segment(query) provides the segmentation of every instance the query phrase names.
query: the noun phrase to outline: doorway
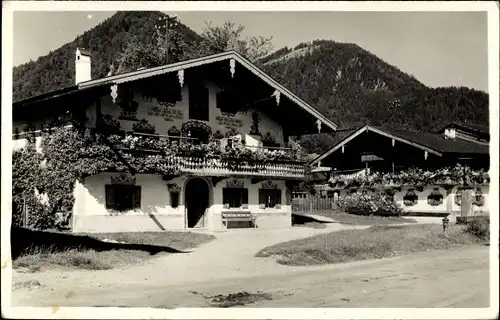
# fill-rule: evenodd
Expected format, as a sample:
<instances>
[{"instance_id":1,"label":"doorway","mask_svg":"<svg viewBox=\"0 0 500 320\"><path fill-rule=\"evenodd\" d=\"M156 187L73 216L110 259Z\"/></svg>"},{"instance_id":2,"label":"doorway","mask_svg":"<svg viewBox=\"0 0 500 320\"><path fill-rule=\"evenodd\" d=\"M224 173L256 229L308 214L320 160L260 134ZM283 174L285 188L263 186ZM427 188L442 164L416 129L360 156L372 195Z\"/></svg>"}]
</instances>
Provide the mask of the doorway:
<instances>
[{"instance_id":1,"label":"doorway","mask_svg":"<svg viewBox=\"0 0 500 320\"><path fill-rule=\"evenodd\" d=\"M195 178L188 181L185 190L185 202L187 213L187 228L196 228L205 227L205 213L209 205L209 185L204 179L200 178Z\"/></svg>"}]
</instances>

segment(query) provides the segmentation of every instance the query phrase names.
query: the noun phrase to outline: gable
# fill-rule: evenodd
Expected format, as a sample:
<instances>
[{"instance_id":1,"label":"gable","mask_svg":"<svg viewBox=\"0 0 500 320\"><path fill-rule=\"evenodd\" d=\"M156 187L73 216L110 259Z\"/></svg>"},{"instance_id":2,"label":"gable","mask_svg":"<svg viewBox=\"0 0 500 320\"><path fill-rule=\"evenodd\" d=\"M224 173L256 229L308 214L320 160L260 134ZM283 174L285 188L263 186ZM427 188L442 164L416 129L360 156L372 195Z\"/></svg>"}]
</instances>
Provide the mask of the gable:
<instances>
[{"instance_id":1,"label":"gable","mask_svg":"<svg viewBox=\"0 0 500 320\"><path fill-rule=\"evenodd\" d=\"M392 146L396 143L401 143L434 155L440 157L444 154L468 154L485 155L489 153L489 147L460 139L453 140L447 139L443 136L439 134L418 132L414 131L394 130L369 126L363 126L345 138L334 145L334 146L312 161L311 164L314 165L325 159L335 152L347 147L350 142L363 137L362 134L367 132L385 137L392 140ZM378 148L387 147L387 145L381 146L374 145L373 148Z\"/></svg>"},{"instance_id":2,"label":"gable","mask_svg":"<svg viewBox=\"0 0 500 320\"><path fill-rule=\"evenodd\" d=\"M155 79L159 80L168 75L171 81L164 86L177 86L182 87L197 75L203 75L209 77L211 81L217 83L220 79L224 79L229 91L239 90L237 94L245 104L250 104L252 108L257 108L266 113L275 121L280 123L286 127L287 135L298 135L322 132L331 132L336 130L336 125L314 108L298 97L286 88L278 83L236 52L231 51L163 66L151 68L84 82L78 84L78 89L55 96L44 97L45 101L55 98L64 101L71 101L78 96L95 94L106 95L116 93L118 87L129 84L134 84ZM38 104L37 98L29 100L28 104ZM14 105L14 108L24 105L22 101Z\"/></svg>"}]
</instances>

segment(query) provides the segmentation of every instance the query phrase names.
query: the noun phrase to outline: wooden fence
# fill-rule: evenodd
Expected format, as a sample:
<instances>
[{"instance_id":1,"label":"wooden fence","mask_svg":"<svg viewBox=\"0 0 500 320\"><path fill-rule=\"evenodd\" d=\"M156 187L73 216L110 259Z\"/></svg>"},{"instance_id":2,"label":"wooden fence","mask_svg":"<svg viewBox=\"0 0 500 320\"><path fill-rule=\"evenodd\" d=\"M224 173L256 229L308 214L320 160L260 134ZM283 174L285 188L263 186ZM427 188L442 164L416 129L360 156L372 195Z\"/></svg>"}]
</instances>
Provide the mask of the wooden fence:
<instances>
[{"instance_id":1,"label":"wooden fence","mask_svg":"<svg viewBox=\"0 0 500 320\"><path fill-rule=\"evenodd\" d=\"M334 209L335 198L331 197L322 197L318 195L312 196L313 195L308 195L304 197L294 197L292 200L292 212L303 213L308 213L330 211Z\"/></svg>"}]
</instances>

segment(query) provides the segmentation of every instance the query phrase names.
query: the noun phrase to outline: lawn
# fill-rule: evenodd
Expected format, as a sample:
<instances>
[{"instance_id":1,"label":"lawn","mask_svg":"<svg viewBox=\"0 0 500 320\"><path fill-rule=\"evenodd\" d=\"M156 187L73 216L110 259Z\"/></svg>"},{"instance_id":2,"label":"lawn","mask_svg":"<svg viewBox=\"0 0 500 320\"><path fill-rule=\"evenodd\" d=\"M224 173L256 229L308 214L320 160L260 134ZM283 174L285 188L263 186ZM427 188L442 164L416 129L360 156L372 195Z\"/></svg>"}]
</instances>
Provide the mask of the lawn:
<instances>
[{"instance_id":1,"label":"lawn","mask_svg":"<svg viewBox=\"0 0 500 320\"><path fill-rule=\"evenodd\" d=\"M417 222L415 219L403 217L394 216L390 216L386 217L373 215L369 216L357 215L345 213L335 213L328 216L336 221L344 224L359 225L388 225L392 224L413 223Z\"/></svg>"},{"instance_id":2,"label":"lawn","mask_svg":"<svg viewBox=\"0 0 500 320\"><path fill-rule=\"evenodd\" d=\"M140 250L129 250L125 249L115 250L99 251L84 249L70 249L58 252L50 248L46 249L42 249L34 247L13 261L13 269L25 268L32 272L38 271L42 268L52 268L56 267L71 268L93 270L102 270L115 268L143 262L148 259L168 253L160 253L153 255L148 252ZM87 234L101 240L106 239L135 244L145 244L170 247L179 250L184 250L194 248L202 244L215 239L214 236L205 234L188 232L133 232L129 233L113 233Z\"/></svg>"},{"instance_id":3,"label":"lawn","mask_svg":"<svg viewBox=\"0 0 500 320\"><path fill-rule=\"evenodd\" d=\"M479 237L466 226L451 225L444 236L441 225L427 225L387 226L374 226L370 228L361 230L345 230L277 244L263 249L257 253L255 257L276 257L279 264L301 266L340 263L358 260L376 259L401 255L413 252L421 252L430 250L447 249L457 245L484 244L487 240Z\"/></svg>"},{"instance_id":4,"label":"lawn","mask_svg":"<svg viewBox=\"0 0 500 320\"><path fill-rule=\"evenodd\" d=\"M415 223L418 222L414 219L405 217L391 216L386 217L373 215L371 216L367 216L350 214L342 212L326 211L321 212L314 212L315 215L327 217L332 219L339 223L353 225L369 226L378 225L386 225L408 223ZM300 216L296 216L295 219L297 222L297 226L299 226L303 223L306 224L310 219Z\"/></svg>"}]
</instances>

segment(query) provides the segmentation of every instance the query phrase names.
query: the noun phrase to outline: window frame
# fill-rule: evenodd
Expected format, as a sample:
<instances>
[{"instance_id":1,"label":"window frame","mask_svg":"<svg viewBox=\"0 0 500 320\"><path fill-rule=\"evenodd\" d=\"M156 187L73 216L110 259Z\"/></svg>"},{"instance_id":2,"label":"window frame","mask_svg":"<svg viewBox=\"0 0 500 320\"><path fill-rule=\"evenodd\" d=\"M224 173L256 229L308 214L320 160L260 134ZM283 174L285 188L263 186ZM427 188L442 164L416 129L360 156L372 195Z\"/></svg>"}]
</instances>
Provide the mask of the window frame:
<instances>
[{"instance_id":1,"label":"window frame","mask_svg":"<svg viewBox=\"0 0 500 320\"><path fill-rule=\"evenodd\" d=\"M230 204L228 208L240 208L244 205L248 205L248 197L249 195L248 188L222 188L222 201L225 208L226 208L226 204ZM229 197L229 193L236 193L238 190L240 193L239 197L240 199L236 201L228 200L227 197ZM240 203L240 205L238 206L233 206L233 204L237 204Z\"/></svg>"},{"instance_id":2,"label":"window frame","mask_svg":"<svg viewBox=\"0 0 500 320\"><path fill-rule=\"evenodd\" d=\"M191 120L206 121L210 121L210 90L206 86L201 83L194 82L189 85L188 90L189 99L188 108L188 118ZM203 94L207 97L202 98Z\"/></svg>"},{"instance_id":3,"label":"window frame","mask_svg":"<svg viewBox=\"0 0 500 320\"><path fill-rule=\"evenodd\" d=\"M261 188L258 192L259 202L259 206L264 209L278 209L281 207L282 203L282 196L283 194L281 189L265 189ZM274 197L274 201L270 200L270 197ZM270 203L274 203L273 207ZM270 195L271 193L275 193L271 195Z\"/></svg>"},{"instance_id":4,"label":"window frame","mask_svg":"<svg viewBox=\"0 0 500 320\"><path fill-rule=\"evenodd\" d=\"M142 186L123 184L105 184L105 208L108 210L115 210L121 212L136 210L141 208L142 192ZM131 204L126 206L118 204L120 202L119 197L124 196L125 192L131 192ZM120 201L123 202L123 199Z\"/></svg>"}]
</instances>

